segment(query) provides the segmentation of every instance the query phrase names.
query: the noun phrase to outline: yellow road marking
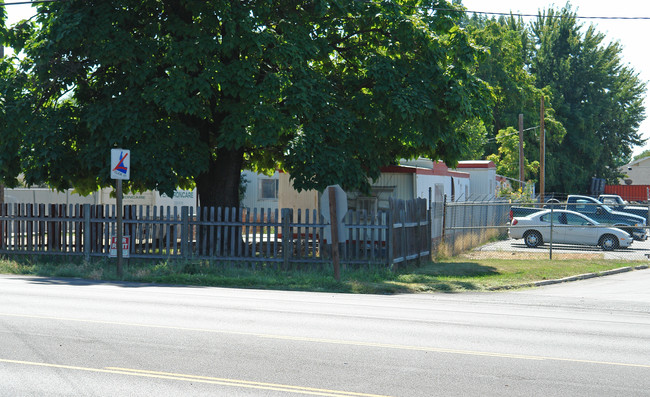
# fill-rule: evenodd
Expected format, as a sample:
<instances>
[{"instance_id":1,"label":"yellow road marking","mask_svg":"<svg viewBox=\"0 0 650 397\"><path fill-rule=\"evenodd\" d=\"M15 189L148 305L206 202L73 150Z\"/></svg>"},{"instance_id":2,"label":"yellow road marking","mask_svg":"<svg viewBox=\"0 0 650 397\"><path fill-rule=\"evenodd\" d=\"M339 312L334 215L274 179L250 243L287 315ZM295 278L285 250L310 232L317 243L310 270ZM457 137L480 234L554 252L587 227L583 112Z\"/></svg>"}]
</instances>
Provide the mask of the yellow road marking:
<instances>
[{"instance_id":1,"label":"yellow road marking","mask_svg":"<svg viewBox=\"0 0 650 397\"><path fill-rule=\"evenodd\" d=\"M530 360L551 361L555 361L629 367L646 368L650 368L650 364L643 364L612 362L555 357L502 353L429 347L391 344L346 340L316 338L258 333L195 328L133 323L83 319L65 318L49 316L42 316L0 313L0 316L42 319L110 325L133 326L133 327L165 329L231 335L248 336L269 339L343 345L380 348L388 349L418 351L454 354Z\"/></svg>"},{"instance_id":2,"label":"yellow road marking","mask_svg":"<svg viewBox=\"0 0 650 397\"><path fill-rule=\"evenodd\" d=\"M232 379L163 372L113 367L99 368L94 368L56 364L4 359L0 359L0 363L36 366L89 372L114 374L152 378L193 382L235 387L277 391L308 395L336 397L388 397L390 396L333 390L288 385Z\"/></svg>"}]
</instances>

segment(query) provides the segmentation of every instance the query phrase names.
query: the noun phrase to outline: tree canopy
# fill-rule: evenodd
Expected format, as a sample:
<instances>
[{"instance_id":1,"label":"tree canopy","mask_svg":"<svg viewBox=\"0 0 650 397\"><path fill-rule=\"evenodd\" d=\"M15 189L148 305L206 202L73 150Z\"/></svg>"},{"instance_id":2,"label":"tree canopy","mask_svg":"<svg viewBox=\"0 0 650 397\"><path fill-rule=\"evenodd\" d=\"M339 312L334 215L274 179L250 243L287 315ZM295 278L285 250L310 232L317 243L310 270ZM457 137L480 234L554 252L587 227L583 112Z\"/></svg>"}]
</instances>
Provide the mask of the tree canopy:
<instances>
[{"instance_id":1,"label":"tree canopy","mask_svg":"<svg viewBox=\"0 0 650 397\"><path fill-rule=\"evenodd\" d=\"M487 159L495 162L497 174L507 177L514 180L519 180L519 136L518 131L511 127L498 132L496 139L499 144L499 149L497 154L488 155ZM539 160L530 161L524 157L523 166L524 164L524 180L519 182L524 182L528 181L527 177L538 171L539 167ZM526 145L524 141L524 149L526 149Z\"/></svg>"},{"instance_id":2,"label":"tree canopy","mask_svg":"<svg viewBox=\"0 0 650 397\"><path fill-rule=\"evenodd\" d=\"M215 0L72 0L39 4L36 18L7 28L0 22L0 39L22 55L3 58L0 69L0 182L14 187L21 172L29 184L45 183L58 190L73 187L84 194L109 185L110 148L130 148L132 172L126 188L136 191L155 189L169 193L175 188L197 187L202 205L237 206L241 169L269 172L279 168L289 173L297 189L320 189L338 183L346 189L365 190L382 168L402 158L427 157L454 165L457 160L490 156L506 176L518 175L508 128L518 128L518 114L524 114L525 157L532 166L540 157L539 103L545 98L546 190L573 194L586 191L593 176L617 180L619 167L630 160L632 148L644 143L637 130L646 113L642 102L647 88L631 67L623 64L620 44L610 43L592 26L581 26L570 7L543 11L529 26L516 17L467 17L454 10L462 6L458 0L405 0L386 2L350 0ZM530 167L526 178L538 179Z\"/></svg>"},{"instance_id":3,"label":"tree canopy","mask_svg":"<svg viewBox=\"0 0 650 397\"><path fill-rule=\"evenodd\" d=\"M240 169L271 170L280 167L289 172L297 189L320 188L337 183L351 190L368 188L368 178L377 178L380 168L402 158L425 156L453 164L471 150L472 132L465 123L488 118L491 98L488 86L472 72L482 52L473 45L467 33L457 25L459 15L448 2L440 0L381 2L349 0L276 0L234 1L224 0L73 0L39 4L36 21L20 23L3 35L3 40L25 56L3 62L1 89L5 116L0 128L0 179L11 186L22 171L28 183L45 181L55 189L74 187L85 193L110 184L108 168L111 147L131 149L131 179L125 187L135 190L158 189L165 192L196 184L202 204L237 206Z\"/></svg>"},{"instance_id":4,"label":"tree canopy","mask_svg":"<svg viewBox=\"0 0 650 397\"><path fill-rule=\"evenodd\" d=\"M603 34L598 32L593 25L585 27L578 23L575 12L568 6L558 11L552 10L541 13L532 26L536 51L531 63L531 73L535 75L537 87L550 87L554 99L553 104L557 120L562 123L567 132L561 143L547 150L546 167L546 185L548 191L563 192L587 191L592 177L600 177L612 182L620 176L618 168L629 160L633 146L640 145L644 142L638 132L639 125L645 117L644 99L646 87L634 70L622 63L621 46L617 43L607 43Z\"/></svg>"},{"instance_id":5,"label":"tree canopy","mask_svg":"<svg viewBox=\"0 0 650 397\"><path fill-rule=\"evenodd\" d=\"M506 175L516 173L518 158L511 156L510 142L498 133L507 128L518 128L518 113L524 114L525 132L525 160L540 160L539 111L541 97L545 98L545 190L563 193L587 192L592 176L600 177L614 183L618 176L618 168L629 160L632 148L643 143L638 132L639 125L645 116L643 102L646 88L632 69L622 63L621 46L617 43L607 43L603 34L598 32L593 25L584 26L577 22L576 13L567 6L559 10L551 9L540 12L538 18L528 26L514 16L491 18L475 15L463 21L476 43L486 48L491 55L477 68L477 75L494 87L495 105L492 110L493 117L485 152Z\"/></svg>"},{"instance_id":6,"label":"tree canopy","mask_svg":"<svg viewBox=\"0 0 650 397\"><path fill-rule=\"evenodd\" d=\"M641 153L640 153L633 157L633 159L634 161L645 158L646 157L650 157L650 150L645 150Z\"/></svg>"},{"instance_id":7,"label":"tree canopy","mask_svg":"<svg viewBox=\"0 0 650 397\"><path fill-rule=\"evenodd\" d=\"M492 109L492 121L487 142L484 147L486 158L496 163L498 174L515 179L519 177L519 161L518 140L513 131L518 128L519 114L523 114L524 126L523 143L524 148L525 180L539 181L538 167L540 156L539 131L541 98L545 98L545 110L544 117L547 146L552 147L560 144L566 133L563 125L555 119L552 104L552 90L548 87L537 87L535 74L530 73L529 66L535 53L530 30L521 19L513 16L488 19L486 16L474 15L464 21L473 39L477 44L486 47L490 56L480 64L476 72L479 77L490 84L494 92L495 104Z\"/></svg>"}]
</instances>

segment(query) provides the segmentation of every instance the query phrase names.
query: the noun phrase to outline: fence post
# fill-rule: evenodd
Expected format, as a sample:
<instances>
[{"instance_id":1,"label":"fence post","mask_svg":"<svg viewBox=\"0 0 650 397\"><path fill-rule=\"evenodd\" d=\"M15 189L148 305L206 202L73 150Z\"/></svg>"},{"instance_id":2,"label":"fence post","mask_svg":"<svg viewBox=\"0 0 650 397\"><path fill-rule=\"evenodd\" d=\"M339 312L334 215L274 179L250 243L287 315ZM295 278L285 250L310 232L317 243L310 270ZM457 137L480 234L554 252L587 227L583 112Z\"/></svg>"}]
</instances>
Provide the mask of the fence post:
<instances>
[{"instance_id":1,"label":"fence post","mask_svg":"<svg viewBox=\"0 0 650 397\"><path fill-rule=\"evenodd\" d=\"M447 197L448 196L444 195L442 205L442 222L441 241L445 242L444 241L445 239L446 221L447 201Z\"/></svg>"},{"instance_id":2,"label":"fence post","mask_svg":"<svg viewBox=\"0 0 650 397\"><path fill-rule=\"evenodd\" d=\"M433 257L433 248L434 250L433 241L433 222L434 224L433 216L433 211L432 204L433 202L432 189L430 186L428 190L429 195L428 200L428 208L426 212L427 219L428 223L426 236L427 235L429 250L429 262Z\"/></svg>"},{"instance_id":3,"label":"fence post","mask_svg":"<svg viewBox=\"0 0 650 397\"><path fill-rule=\"evenodd\" d=\"M91 245L91 223L90 221L91 217L91 213L90 204L83 204L83 241L82 243L85 261L88 262L90 261Z\"/></svg>"},{"instance_id":4,"label":"fence post","mask_svg":"<svg viewBox=\"0 0 650 397\"><path fill-rule=\"evenodd\" d=\"M3 219L5 214L5 209L6 205L4 202L0 202L0 248L4 248L4 238L5 220Z\"/></svg>"},{"instance_id":5,"label":"fence post","mask_svg":"<svg viewBox=\"0 0 650 397\"><path fill-rule=\"evenodd\" d=\"M386 212L386 233L387 255L387 264L389 268L393 268L394 251L393 236L394 230L393 219L391 210Z\"/></svg>"},{"instance_id":6,"label":"fence post","mask_svg":"<svg viewBox=\"0 0 650 397\"><path fill-rule=\"evenodd\" d=\"M553 218L554 207L555 206L551 205L551 212L550 217L551 215L550 232L549 252L549 260L553 259L552 255L553 251L553 231L554 227Z\"/></svg>"},{"instance_id":7,"label":"fence post","mask_svg":"<svg viewBox=\"0 0 650 397\"><path fill-rule=\"evenodd\" d=\"M181 209L181 256L183 259L187 259L189 255L188 254L189 238L187 237L190 235L189 230L189 214L188 216L189 208L186 206L182 206Z\"/></svg>"},{"instance_id":8,"label":"fence post","mask_svg":"<svg viewBox=\"0 0 650 397\"><path fill-rule=\"evenodd\" d=\"M282 238L283 258L283 265L284 269L288 269L292 253L291 241L293 237L290 228L290 223L292 219L292 209L288 208L281 209Z\"/></svg>"},{"instance_id":9,"label":"fence post","mask_svg":"<svg viewBox=\"0 0 650 397\"><path fill-rule=\"evenodd\" d=\"M409 249L409 231L407 228L407 219L406 206L403 202L399 202L398 214L399 218L399 222L401 225L400 233L401 237L401 255L405 263L407 262L409 254L408 247Z\"/></svg>"}]
</instances>

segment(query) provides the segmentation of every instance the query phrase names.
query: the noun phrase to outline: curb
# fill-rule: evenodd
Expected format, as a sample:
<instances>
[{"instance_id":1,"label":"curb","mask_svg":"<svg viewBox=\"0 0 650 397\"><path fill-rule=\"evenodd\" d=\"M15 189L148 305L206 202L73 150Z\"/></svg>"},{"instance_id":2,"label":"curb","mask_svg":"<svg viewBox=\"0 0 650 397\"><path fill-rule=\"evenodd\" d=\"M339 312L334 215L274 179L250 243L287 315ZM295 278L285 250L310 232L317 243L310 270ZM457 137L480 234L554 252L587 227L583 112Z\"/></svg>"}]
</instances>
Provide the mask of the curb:
<instances>
[{"instance_id":1,"label":"curb","mask_svg":"<svg viewBox=\"0 0 650 397\"><path fill-rule=\"evenodd\" d=\"M488 289L491 291L505 290L514 289L536 287L575 281L611 275L638 270L649 269L648 265L632 266L615 269L594 273L590 273L567 277L559 279L547 280L508 286L495 287Z\"/></svg>"}]
</instances>

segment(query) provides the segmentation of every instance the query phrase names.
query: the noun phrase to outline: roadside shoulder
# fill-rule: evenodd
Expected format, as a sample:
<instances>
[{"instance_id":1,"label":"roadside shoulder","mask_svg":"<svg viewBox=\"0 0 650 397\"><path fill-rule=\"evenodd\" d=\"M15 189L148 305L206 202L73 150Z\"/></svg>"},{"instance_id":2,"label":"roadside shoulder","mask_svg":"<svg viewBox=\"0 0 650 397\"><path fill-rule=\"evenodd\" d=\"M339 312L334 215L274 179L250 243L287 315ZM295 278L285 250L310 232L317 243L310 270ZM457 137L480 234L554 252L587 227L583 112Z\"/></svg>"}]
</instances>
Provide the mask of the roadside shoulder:
<instances>
[{"instance_id":1,"label":"roadside shoulder","mask_svg":"<svg viewBox=\"0 0 650 397\"><path fill-rule=\"evenodd\" d=\"M488 290L494 291L525 288L538 287L548 285L581 280L592 278L605 276L637 270L649 269L649 265L640 265L638 266L630 266L599 272L582 274L558 279L544 280L533 282L513 285L493 287Z\"/></svg>"}]
</instances>

